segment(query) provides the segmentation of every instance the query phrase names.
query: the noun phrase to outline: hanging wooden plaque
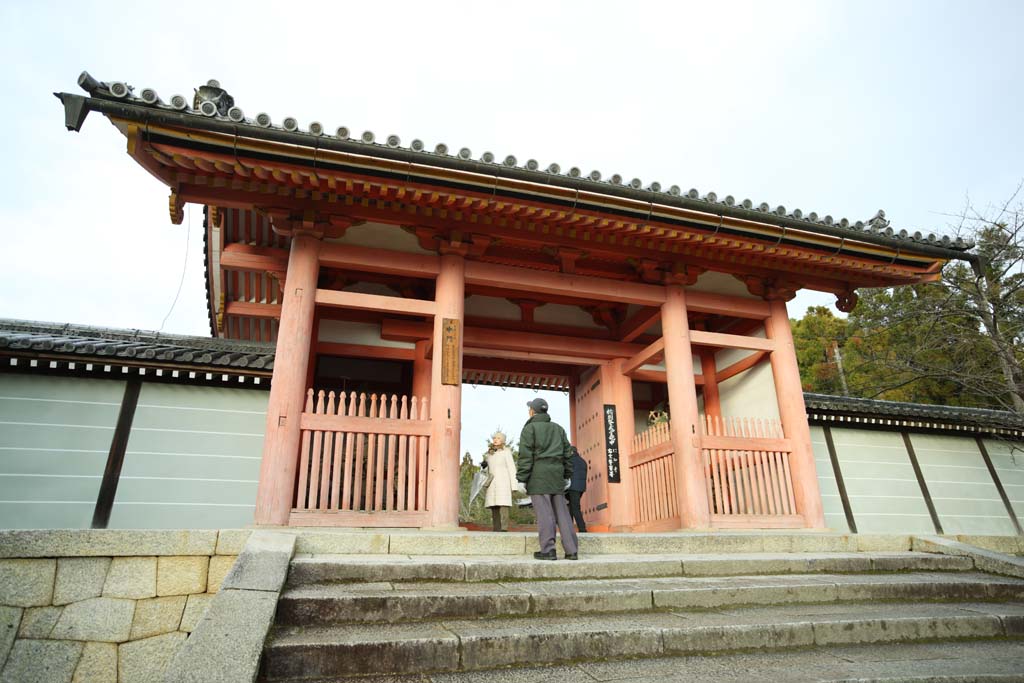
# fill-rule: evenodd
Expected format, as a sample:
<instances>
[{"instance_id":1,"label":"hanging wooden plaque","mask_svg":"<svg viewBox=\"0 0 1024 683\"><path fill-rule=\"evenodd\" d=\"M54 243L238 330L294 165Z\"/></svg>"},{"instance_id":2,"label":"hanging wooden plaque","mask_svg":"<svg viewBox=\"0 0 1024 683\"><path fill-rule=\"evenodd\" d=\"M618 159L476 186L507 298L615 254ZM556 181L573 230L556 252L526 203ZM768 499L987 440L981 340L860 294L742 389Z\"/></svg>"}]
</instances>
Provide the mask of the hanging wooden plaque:
<instances>
[{"instance_id":1,"label":"hanging wooden plaque","mask_svg":"<svg viewBox=\"0 0 1024 683\"><path fill-rule=\"evenodd\" d=\"M444 318L442 328L442 385L460 385L462 381L460 363L460 325L457 319Z\"/></svg>"}]
</instances>

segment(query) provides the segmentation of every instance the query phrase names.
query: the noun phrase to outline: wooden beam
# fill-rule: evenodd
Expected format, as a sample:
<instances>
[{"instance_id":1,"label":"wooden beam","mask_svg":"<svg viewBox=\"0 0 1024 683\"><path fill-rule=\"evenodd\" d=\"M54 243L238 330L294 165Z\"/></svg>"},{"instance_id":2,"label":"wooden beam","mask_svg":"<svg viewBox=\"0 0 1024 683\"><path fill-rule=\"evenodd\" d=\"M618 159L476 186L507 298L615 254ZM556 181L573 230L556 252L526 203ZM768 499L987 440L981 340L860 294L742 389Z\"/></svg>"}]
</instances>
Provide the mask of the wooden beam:
<instances>
[{"instance_id":1,"label":"wooden beam","mask_svg":"<svg viewBox=\"0 0 1024 683\"><path fill-rule=\"evenodd\" d=\"M662 384L667 384L667 375L666 371L637 369L630 374L630 378L635 381L641 381ZM705 384L705 379L703 375L694 374L694 385L701 386Z\"/></svg>"},{"instance_id":2,"label":"wooden beam","mask_svg":"<svg viewBox=\"0 0 1024 683\"><path fill-rule=\"evenodd\" d=\"M769 358L768 352L764 351L759 351L717 372L715 376L718 384L745 371L755 366Z\"/></svg>"},{"instance_id":3,"label":"wooden beam","mask_svg":"<svg viewBox=\"0 0 1024 683\"><path fill-rule=\"evenodd\" d=\"M663 354L665 346L664 338L659 338L624 362L622 368L622 373L628 376L635 370L646 364L650 363Z\"/></svg>"},{"instance_id":4,"label":"wooden beam","mask_svg":"<svg viewBox=\"0 0 1024 683\"><path fill-rule=\"evenodd\" d=\"M501 349L467 347L463 348L465 354L471 354L476 357L522 361L530 363L555 363L574 366L585 367L600 365L608 359L584 355L573 355L553 353L532 352Z\"/></svg>"},{"instance_id":5,"label":"wooden beam","mask_svg":"<svg viewBox=\"0 0 1024 683\"><path fill-rule=\"evenodd\" d=\"M411 361L415 359L415 349L386 346L380 346L327 342L318 342L316 346L316 354L357 358L394 360Z\"/></svg>"},{"instance_id":6,"label":"wooden beam","mask_svg":"<svg viewBox=\"0 0 1024 683\"><path fill-rule=\"evenodd\" d=\"M315 297L316 305L331 308L336 308L374 311L397 314L420 315L427 317L433 317L436 310L436 302L417 299L409 299L400 297L321 289L317 289Z\"/></svg>"},{"instance_id":7,"label":"wooden beam","mask_svg":"<svg viewBox=\"0 0 1024 683\"><path fill-rule=\"evenodd\" d=\"M753 337L695 330L690 330L690 344L697 346L710 346L722 348L733 348L766 351L774 351L776 345L774 340L757 337Z\"/></svg>"},{"instance_id":8,"label":"wooden beam","mask_svg":"<svg viewBox=\"0 0 1024 683\"><path fill-rule=\"evenodd\" d=\"M101 481L91 525L95 529L105 529L108 525L113 506L134 417L142 384L141 379L137 376L130 379L126 384L119 413L111 443L105 468Z\"/></svg>"},{"instance_id":9,"label":"wooden beam","mask_svg":"<svg viewBox=\"0 0 1024 683\"><path fill-rule=\"evenodd\" d=\"M613 341L579 338L523 332L519 332L470 327L464 329L464 345L479 349L520 351L555 354L565 356L580 355L603 360L631 357L643 348L637 345ZM420 322L389 320L382 321L381 338L397 341L417 341L430 338L432 325Z\"/></svg>"},{"instance_id":10,"label":"wooden beam","mask_svg":"<svg viewBox=\"0 0 1024 683\"><path fill-rule=\"evenodd\" d=\"M228 243L221 253L220 263L223 270L234 271L276 272L284 273L287 269L288 252L284 249L264 247L259 247L238 243Z\"/></svg>"},{"instance_id":11,"label":"wooden beam","mask_svg":"<svg viewBox=\"0 0 1024 683\"><path fill-rule=\"evenodd\" d=\"M641 335L656 322L660 319L661 313L660 307L644 307L623 323L619 330L619 340L625 342L631 342Z\"/></svg>"},{"instance_id":12,"label":"wooden beam","mask_svg":"<svg viewBox=\"0 0 1024 683\"><path fill-rule=\"evenodd\" d=\"M562 363L519 362L508 359L498 359L487 357L479 357L467 355L463 359L463 369L467 371L488 372L499 372L503 371L511 373L552 376L569 376L574 368Z\"/></svg>"},{"instance_id":13,"label":"wooden beam","mask_svg":"<svg viewBox=\"0 0 1024 683\"><path fill-rule=\"evenodd\" d=\"M770 315L770 305L764 301L686 289L687 312L692 311L722 315L763 320Z\"/></svg>"},{"instance_id":14,"label":"wooden beam","mask_svg":"<svg viewBox=\"0 0 1024 683\"><path fill-rule=\"evenodd\" d=\"M280 319L282 306L279 304L271 304L254 302L238 301L230 301L225 304L224 314L227 316L234 316L273 319Z\"/></svg>"},{"instance_id":15,"label":"wooden beam","mask_svg":"<svg viewBox=\"0 0 1024 683\"><path fill-rule=\"evenodd\" d=\"M594 277L531 270L474 261L468 261L465 268L466 285L499 287L506 290L523 292L533 295L561 295L596 301L611 301L648 306L661 304L665 299L665 289L660 286L629 282L620 282Z\"/></svg>"},{"instance_id":16,"label":"wooden beam","mask_svg":"<svg viewBox=\"0 0 1024 683\"><path fill-rule=\"evenodd\" d=\"M415 254L390 250L334 243L324 243L320 252L320 265L324 267L398 275L417 278L434 279L440 271L440 257L432 255Z\"/></svg>"}]
</instances>

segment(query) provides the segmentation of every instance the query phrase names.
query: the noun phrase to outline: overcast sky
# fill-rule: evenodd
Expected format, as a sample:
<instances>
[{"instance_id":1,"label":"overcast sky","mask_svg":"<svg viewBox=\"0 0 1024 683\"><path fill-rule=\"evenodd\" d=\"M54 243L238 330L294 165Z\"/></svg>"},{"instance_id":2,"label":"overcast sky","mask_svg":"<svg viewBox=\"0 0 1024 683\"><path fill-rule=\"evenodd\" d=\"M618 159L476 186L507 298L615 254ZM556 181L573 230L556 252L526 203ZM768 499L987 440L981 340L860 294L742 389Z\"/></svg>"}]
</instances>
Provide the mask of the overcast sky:
<instances>
[{"instance_id":1,"label":"overcast sky","mask_svg":"<svg viewBox=\"0 0 1024 683\"><path fill-rule=\"evenodd\" d=\"M1024 178L1024 138L1021 134L1024 2L555 2L277 2L73 3L8 1L0 4L0 84L6 100L1 115L6 162L0 172L0 316L209 335L201 247L201 208L192 207L181 227L169 224L166 188L125 156L125 140L104 118L92 114L80 134L67 133L54 91L76 91L79 71L157 90L165 100L217 77L250 118L260 111L309 122L425 141L548 163L714 192L857 220L884 208L896 228L941 232L968 195L979 207L1000 201ZM466 422L479 430L464 437L464 446L478 443L498 423L516 434L525 411L505 416L534 393L467 388ZM832 305L833 296L802 295L790 305L794 317L815 302ZM181 296L170 311L184 271Z\"/></svg>"}]
</instances>

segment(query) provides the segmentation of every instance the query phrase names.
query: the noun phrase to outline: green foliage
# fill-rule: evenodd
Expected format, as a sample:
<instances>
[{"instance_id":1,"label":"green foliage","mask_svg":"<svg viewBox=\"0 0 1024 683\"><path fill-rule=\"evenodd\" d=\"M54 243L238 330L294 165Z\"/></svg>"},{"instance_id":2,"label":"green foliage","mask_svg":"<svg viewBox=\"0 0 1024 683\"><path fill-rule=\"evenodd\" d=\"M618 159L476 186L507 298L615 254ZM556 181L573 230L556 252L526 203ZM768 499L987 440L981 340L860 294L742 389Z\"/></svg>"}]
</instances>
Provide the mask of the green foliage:
<instances>
[{"instance_id":1,"label":"green foliage","mask_svg":"<svg viewBox=\"0 0 1024 683\"><path fill-rule=\"evenodd\" d=\"M837 317L826 307L809 307L803 319L792 322L792 330L803 387L805 391L830 394L843 394L835 350L836 345L841 347L846 341L847 320Z\"/></svg>"},{"instance_id":2,"label":"green foliage","mask_svg":"<svg viewBox=\"0 0 1024 683\"><path fill-rule=\"evenodd\" d=\"M1005 409L1024 413L1024 213L1020 204L1011 209L1017 195L988 217L966 207L957 230L976 241L975 253L983 258L980 274L963 261L948 262L935 283L860 291L860 302L847 319L838 318L822 306L809 309L803 319L793 322L793 332L804 390L840 394L844 379L851 396L913 402ZM835 351L838 347L842 361L842 376Z\"/></svg>"}]
</instances>

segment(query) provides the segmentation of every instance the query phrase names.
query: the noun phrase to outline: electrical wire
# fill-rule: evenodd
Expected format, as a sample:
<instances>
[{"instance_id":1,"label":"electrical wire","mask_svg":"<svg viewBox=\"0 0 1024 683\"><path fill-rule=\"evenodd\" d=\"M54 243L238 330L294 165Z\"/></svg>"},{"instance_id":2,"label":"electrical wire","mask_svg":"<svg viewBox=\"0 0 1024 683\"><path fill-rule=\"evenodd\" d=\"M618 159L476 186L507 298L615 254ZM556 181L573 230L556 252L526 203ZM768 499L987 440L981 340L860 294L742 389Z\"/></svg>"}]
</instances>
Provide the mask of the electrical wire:
<instances>
[{"instance_id":1,"label":"electrical wire","mask_svg":"<svg viewBox=\"0 0 1024 683\"><path fill-rule=\"evenodd\" d=\"M187 226L185 250L185 253L180 281L174 298L171 305L160 326L158 333L162 331L167 321L171 315L178 301L183 285L187 269L189 246L191 227L191 204L186 204Z\"/></svg>"}]
</instances>

